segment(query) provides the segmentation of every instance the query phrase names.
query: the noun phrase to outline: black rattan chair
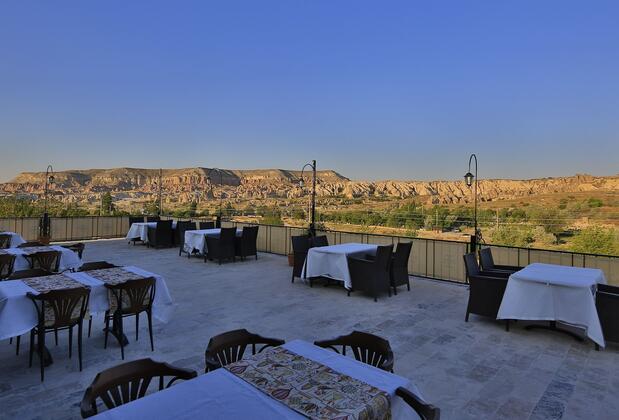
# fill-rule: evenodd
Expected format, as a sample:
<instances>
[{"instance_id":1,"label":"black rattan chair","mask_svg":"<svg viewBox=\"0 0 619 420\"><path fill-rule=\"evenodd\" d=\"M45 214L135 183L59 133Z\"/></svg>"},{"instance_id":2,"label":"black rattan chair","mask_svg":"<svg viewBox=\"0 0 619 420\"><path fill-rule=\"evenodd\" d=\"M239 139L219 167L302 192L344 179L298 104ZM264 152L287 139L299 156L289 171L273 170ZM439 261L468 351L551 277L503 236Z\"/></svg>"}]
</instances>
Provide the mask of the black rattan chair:
<instances>
[{"instance_id":1,"label":"black rattan chair","mask_svg":"<svg viewBox=\"0 0 619 420\"><path fill-rule=\"evenodd\" d=\"M179 246L179 257L182 254L184 246L185 232L191 230L195 230L196 226L195 222L191 221L178 221L174 230L175 239L175 243Z\"/></svg>"},{"instance_id":2,"label":"black rattan chair","mask_svg":"<svg viewBox=\"0 0 619 420\"><path fill-rule=\"evenodd\" d=\"M598 284L598 287L596 295L596 306L602 329L605 341L619 342L619 287L601 284ZM596 350L599 350L599 345L596 343Z\"/></svg>"},{"instance_id":3,"label":"black rattan chair","mask_svg":"<svg viewBox=\"0 0 619 420\"><path fill-rule=\"evenodd\" d=\"M469 298L465 318L465 322L467 322L471 313L496 319L508 281L506 277L497 277L486 275L480 270L474 253L464 254L464 259L467 276L470 284L469 291ZM509 320L505 320L505 329L509 332Z\"/></svg>"},{"instance_id":4,"label":"black rattan chair","mask_svg":"<svg viewBox=\"0 0 619 420\"><path fill-rule=\"evenodd\" d=\"M93 382L86 390L80 405L82 418L87 418L98 414L97 403L99 398L109 410L145 396L150 384L154 378L158 378L158 387L159 391L169 387L178 379L187 380L197 377L197 371L172 366L166 363L156 362L151 359L147 358L121 364L98 373ZM165 385L164 378L168 377L172 378Z\"/></svg>"},{"instance_id":5,"label":"black rattan chair","mask_svg":"<svg viewBox=\"0 0 619 420\"><path fill-rule=\"evenodd\" d=\"M137 223L143 223L144 221L144 217L142 216L134 216L136 217L130 216L129 219L129 226L131 227L132 224ZM130 238L129 241L129 245L132 241L135 246L136 242L142 242L142 241L141 237L136 237L134 238Z\"/></svg>"},{"instance_id":6,"label":"black rattan chair","mask_svg":"<svg viewBox=\"0 0 619 420\"><path fill-rule=\"evenodd\" d=\"M156 227L148 227L148 242L147 246L156 248L169 247L173 246L173 231L172 227L173 223L172 220L168 220L162 221L161 220L156 222Z\"/></svg>"},{"instance_id":7,"label":"black rattan chair","mask_svg":"<svg viewBox=\"0 0 619 420\"><path fill-rule=\"evenodd\" d=\"M14 270L14 265L16 256L11 254L0 254L0 281L6 279L12 275Z\"/></svg>"},{"instance_id":8,"label":"black rattan chair","mask_svg":"<svg viewBox=\"0 0 619 420\"><path fill-rule=\"evenodd\" d=\"M36 247L44 246L46 245L41 242L37 241L27 241L17 246L17 248L21 248Z\"/></svg>"},{"instance_id":9,"label":"black rattan chair","mask_svg":"<svg viewBox=\"0 0 619 420\"><path fill-rule=\"evenodd\" d=\"M318 236L310 237L310 248L315 247L321 247L328 246L329 244L328 239L326 235L321 235L323 236Z\"/></svg>"},{"instance_id":10,"label":"black rattan chair","mask_svg":"<svg viewBox=\"0 0 619 420\"><path fill-rule=\"evenodd\" d=\"M403 387L396 388L396 395L404 400L417 414L421 420L440 420L440 409L437 407L432 405L425 402L419 397L407 389Z\"/></svg>"},{"instance_id":11,"label":"black rattan chair","mask_svg":"<svg viewBox=\"0 0 619 420\"><path fill-rule=\"evenodd\" d=\"M373 260L348 257L348 264L353 291L364 291L371 294L376 302L379 293L386 292L391 296L390 283L390 273L391 255L394 245L378 246L376 255ZM349 296L351 291L347 291Z\"/></svg>"},{"instance_id":12,"label":"black rattan chair","mask_svg":"<svg viewBox=\"0 0 619 420\"><path fill-rule=\"evenodd\" d=\"M203 230L214 229L215 227L215 222L212 221L202 222L203 221L199 222L199 230Z\"/></svg>"},{"instance_id":13,"label":"black rattan chair","mask_svg":"<svg viewBox=\"0 0 619 420\"><path fill-rule=\"evenodd\" d=\"M7 280L14 280L27 278L47 276L53 273L40 268L30 269L14 271L8 278Z\"/></svg>"},{"instance_id":14,"label":"black rattan chair","mask_svg":"<svg viewBox=\"0 0 619 420\"><path fill-rule=\"evenodd\" d=\"M23 256L27 259L31 269L40 268L49 272L54 273L59 271L60 260L62 255L60 251L42 251L38 252Z\"/></svg>"},{"instance_id":15,"label":"black rattan chair","mask_svg":"<svg viewBox=\"0 0 619 420\"><path fill-rule=\"evenodd\" d=\"M329 348L343 355L346 355L347 348L350 348L356 360L357 360L389 372L393 372L394 360L394 356L389 341L381 337L369 333L357 331L354 331L350 334L332 339L315 341L314 345L324 348Z\"/></svg>"},{"instance_id":16,"label":"black rattan chair","mask_svg":"<svg viewBox=\"0 0 619 420\"><path fill-rule=\"evenodd\" d=\"M397 295L397 287L405 284L410 292L410 281L408 271L408 262L412 247L412 242L399 242L392 258L390 272L391 287L393 287L394 294Z\"/></svg>"},{"instance_id":17,"label":"black rattan chair","mask_svg":"<svg viewBox=\"0 0 619 420\"><path fill-rule=\"evenodd\" d=\"M103 269L114 268L118 267L118 266L105 261L97 261L95 262L90 262L84 263L79 267L77 271L83 272L85 271L89 271Z\"/></svg>"},{"instance_id":18,"label":"black rattan chair","mask_svg":"<svg viewBox=\"0 0 619 420\"><path fill-rule=\"evenodd\" d=\"M303 267L305 263L308 251L310 247L310 239L309 235L300 235L298 236L292 236L291 238L293 253L293 264L292 277L291 282L294 283L295 276L299 278L303 275Z\"/></svg>"},{"instance_id":19,"label":"black rattan chair","mask_svg":"<svg viewBox=\"0 0 619 420\"><path fill-rule=\"evenodd\" d=\"M12 235L8 234L0 234L0 249L6 249L11 247Z\"/></svg>"},{"instance_id":20,"label":"black rattan chair","mask_svg":"<svg viewBox=\"0 0 619 420\"><path fill-rule=\"evenodd\" d=\"M257 261L257 238L259 226L243 226L242 237L235 237L235 254L243 260L248 256L254 256Z\"/></svg>"},{"instance_id":21,"label":"black rattan chair","mask_svg":"<svg viewBox=\"0 0 619 420\"><path fill-rule=\"evenodd\" d=\"M235 249L236 227L230 228L222 228L219 237L209 236L206 237L206 252L204 257L204 261L209 260L217 260L220 265L223 260L230 259L234 262L235 260Z\"/></svg>"},{"instance_id":22,"label":"black rattan chair","mask_svg":"<svg viewBox=\"0 0 619 420\"><path fill-rule=\"evenodd\" d=\"M161 220L159 216L147 216L146 221L148 223L153 222L157 222Z\"/></svg>"},{"instance_id":23,"label":"black rattan chair","mask_svg":"<svg viewBox=\"0 0 619 420\"><path fill-rule=\"evenodd\" d=\"M522 269L522 267L505 265L498 265L494 264L494 260L492 254L491 248L487 247L483 248L479 251L479 261L481 265L481 269L486 273L493 274L497 274L502 277L505 273L511 274Z\"/></svg>"},{"instance_id":24,"label":"black rattan chair","mask_svg":"<svg viewBox=\"0 0 619 420\"><path fill-rule=\"evenodd\" d=\"M85 244L80 242L78 243L66 245L62 245L63 247L72 251L76 253L81 260L83 257L83 253L85 249Z\"/></svg>"},{"instance_id":25,"label":"black rattan chair","mask_svg":"<svg viewBox=\"0 0 619 420\"><path fill-rule=\"evenodd\" d=\"M206 367L204 371L208 372L242 359L247 346L251 346L253 356L266 348L278 346L285 344L284 340L263 337L249 332L245 329L239 329L220 334L211 338L208 344L205 354Z\"/></svg>"}]
</instances>

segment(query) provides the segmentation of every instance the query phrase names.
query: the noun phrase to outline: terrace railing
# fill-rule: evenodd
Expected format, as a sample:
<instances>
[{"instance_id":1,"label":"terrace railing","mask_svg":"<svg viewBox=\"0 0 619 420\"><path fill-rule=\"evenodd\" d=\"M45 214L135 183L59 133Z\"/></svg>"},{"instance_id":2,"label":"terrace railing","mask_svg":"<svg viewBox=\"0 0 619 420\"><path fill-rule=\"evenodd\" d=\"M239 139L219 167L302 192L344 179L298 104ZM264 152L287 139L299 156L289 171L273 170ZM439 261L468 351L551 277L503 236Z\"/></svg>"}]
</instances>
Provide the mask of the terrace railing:
<instances>
[{"instance_id":1,"label":"terrace railing","mask_svg":"<svg viewBox=\"0 0 619 420\"><path fill-rule=\"evenodd\" d=\"M382 245L409 241L413 243L408 269L411 275L462 283L467 281L462 256L471 250L468 242L406 237L338 231L325 231L317 233L327 235L330 244L354 242ZM619 285L619 256L589 254L564 251L524 248L496 245L489 245L492 249L496 264L527 266L527 264L538 262L590 268L598 268L604 271L607 281L611 284ZM53 217L51 224L52 240L56 242L125 237L129 227L128 217L114 216L88 216L86 217ZM306 229L286 226L260 225L257 247L259 251L283 255L292 253L291 236L304 234ZM37 240L39 218L0 218L0 230L14 231L20 234L27 240ZM236 226L240 228L251 224L238 222L224 222L223 226Z\"/></svg>"}]
</instances>

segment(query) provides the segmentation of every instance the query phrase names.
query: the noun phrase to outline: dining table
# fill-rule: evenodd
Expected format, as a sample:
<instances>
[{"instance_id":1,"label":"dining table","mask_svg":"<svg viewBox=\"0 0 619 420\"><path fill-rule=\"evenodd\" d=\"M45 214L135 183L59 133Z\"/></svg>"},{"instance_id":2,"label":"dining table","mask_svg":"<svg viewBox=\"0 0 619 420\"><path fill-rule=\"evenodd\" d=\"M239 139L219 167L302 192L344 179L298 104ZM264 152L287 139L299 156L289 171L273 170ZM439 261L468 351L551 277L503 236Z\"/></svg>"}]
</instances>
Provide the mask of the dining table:
<instances>
[{"instance_id":1,"label":"dining table","mask_svg":"<svg viewBox=\"0 0 619 420\"><path fill-rule=\"evenodd\" d=\"M274 348L270 348L232 364L184 382L179 382L168 388L112 409L100 413L95 417L101 419L191 419L202 418L225 419L273 419L277 418L294 419L314 418L419 419L417 415L395 392L401 386L420 396L419 390L410 380L302 340L295 340Z\"/></svg>"},{"instance_id":2,"label":"dining table","mask_svg":"<svg viewBox=\"0 0 619 420\"><path fill-rule=\"evenodd\" d=\"M185 230L184 243L183 250L191 255L195 251L202 254L207 253L206 238L209 237L219 237L221 233L221 228L215 228L211 229ZM237 229L236 234L237 238L242 236L242 229Z\"/></svg>"},{"instance_id":3,"label":"dining table","mask_svg":"<svg viewBox=\"0 0 619 420\"><path fill-rule=\"evenodd\" d=\"M135 222L137 223L132 223L126 236L125 240L131 240L139 237L142 242L148 243L148 228L156 228L158 222ZM172 229L176 229L176 221L172 221Z\"/></svg>"},{"instance_id":4,"label":"dining table","mask_svg":"<svg viewBox=\"0 0 619 420\"><path fill-rule=\"evenodd\" d=\"M20 247L1 249L0 253L15 255L14 271L25 270L31 268L27 257L35 253L40 252L56 251L61 252L59 266L59 271L63 271L67 270L76 269L82 265L81 259L77 253L72 250L62 246L56 245L44 245L46 246Z\"/></svg>"},{"instance_id":5,"label":"dining table","mask_svg":"<svg viewBox=\"0 0 619 420\"><path fill-rule=\"evenodd\" d=\"M347 289L352 289L352 284L348 264L348 257L362 258L369 254L375 256L378 246L373 244L353 243L346 243L342 244L310 248L307 253L306 260L304 264L302 275L303 278L314 277L327 277L331 279L341 281Z\"/></svg>"},{"instance_id":6,"label":"dining table","mask_svg":"<svg viewBox=\"0 0 619 420\"><path fill-rule=\"evenodd\" d=\"M15 232L9 231L0 231L0 235L11 235L10 246L8 247L13 248L17 247L20 245L26 242L26 240L19 234Z\"/></svg>"}]
</instances>

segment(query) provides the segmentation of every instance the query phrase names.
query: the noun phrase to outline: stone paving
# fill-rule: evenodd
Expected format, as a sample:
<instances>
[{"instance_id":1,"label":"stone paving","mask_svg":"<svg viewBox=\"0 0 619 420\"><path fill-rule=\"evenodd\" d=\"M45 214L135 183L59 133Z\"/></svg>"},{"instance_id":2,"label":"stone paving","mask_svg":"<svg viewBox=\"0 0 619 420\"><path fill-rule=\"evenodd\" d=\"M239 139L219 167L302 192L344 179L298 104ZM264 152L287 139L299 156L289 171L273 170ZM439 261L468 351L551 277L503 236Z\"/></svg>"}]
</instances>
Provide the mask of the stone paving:
<instances>
[{"instance_id":1,"label":"stone paving","mask_svg":"<svg viewBox=\"0 0 619 420\"><path fill-rule=\"evenodd\" d=\"M312 288L301 282L290 283L290 270L285 257L261 253L259 259L227 264L204 263L198 258L178 257L178 249L156 250L130 245L122 240L88 242L83 259L87 261L104 260L119 264L132 265L163 275L178 306L171 321L166 324L155 322L155 352L150 352L146 323L142 321L139 341L135 341L133 320L125 324L130 343L126 350L126 360L149 357L204 372L203 354L210 336L224 331L242 327L261 334L291 340L297 338L311 341L347 333L354 329L369 331L389 339L395 354L395 372L412 380L427 400L439 406L445 419L507 418L512 419L617 419L619 411L619 354L617 345L597 352L591 342L580 343L564 335L546 331L525 331L520 322L505 332L502 324L474 316L465 324L464 315L468 292L465 286L413 277L411 293L402 288L397 296L380 298L377 303L356 292L349 298L341 287L316 285ZM28 369L28 338L23 336L21 354L16 357L14 344L0 343L0 418L41 419L79 418L79 403L85 389L99 371L121 362L120 350L116 343L103 350L102 319L95 318L92 338L84 338L84 370L79 373L76 356L69 360L67 333L61 333L59 346L49 345L55 363L46 369L45 382L41 384L37 366Z\"/></svg>"}]
</instances>

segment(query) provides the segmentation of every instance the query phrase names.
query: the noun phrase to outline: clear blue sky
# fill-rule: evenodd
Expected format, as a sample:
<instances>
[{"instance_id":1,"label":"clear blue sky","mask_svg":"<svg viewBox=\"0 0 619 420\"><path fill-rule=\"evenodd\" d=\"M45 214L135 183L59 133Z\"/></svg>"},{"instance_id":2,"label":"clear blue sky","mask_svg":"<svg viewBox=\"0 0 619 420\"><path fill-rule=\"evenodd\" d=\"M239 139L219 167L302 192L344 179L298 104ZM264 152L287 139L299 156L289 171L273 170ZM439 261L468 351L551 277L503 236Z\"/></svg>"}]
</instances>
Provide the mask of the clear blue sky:
<instances>
[{"instance_id":1,"label":"clear blue sky","mask_svg":"<svg viewBox=\"0 0 619 420\"><path fill-rule=\"evenodd\" d=\"M59 169L126 166L147 167L298 168L314 157L322 168L332 168L351 178L454 179L466 172L469 153L476 152L480 159L480 177L522 178L567 175L577 173L616 174L619 169L619 1L376 1L344 0L148 1L3 1L0 6L0 180L7 180L20 171L44 170L49 162Z\"/></svg>"}]
</instances>

